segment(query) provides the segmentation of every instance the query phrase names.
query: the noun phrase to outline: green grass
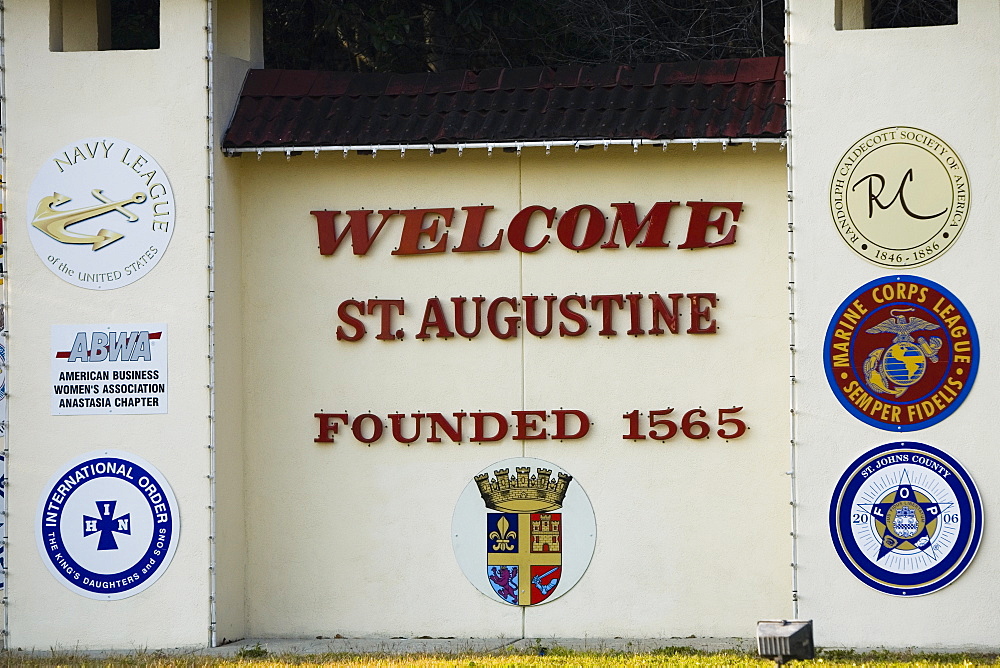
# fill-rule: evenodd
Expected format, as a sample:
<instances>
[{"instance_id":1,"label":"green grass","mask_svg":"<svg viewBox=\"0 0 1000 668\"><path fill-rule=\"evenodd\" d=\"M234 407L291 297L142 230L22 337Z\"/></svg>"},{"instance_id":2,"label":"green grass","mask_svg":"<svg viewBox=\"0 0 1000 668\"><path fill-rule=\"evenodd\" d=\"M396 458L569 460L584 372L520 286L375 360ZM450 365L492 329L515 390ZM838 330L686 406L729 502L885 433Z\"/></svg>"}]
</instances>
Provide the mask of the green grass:
<instances>
[{"instance_id":1,"label":"green grass","mask_svg":"<svg viewBox=\"0 0 1000 668\"><path fill-rule=\"evenodd\" d=\"M341 666L345 668L647 668L661 666L720 668L766 668L775 664L749 654L728 652L710 653L683 647L669 647L645 653L571 651L557 646L548 647L543 643L528 651L517 651L488 654L417 655L351 654L273 655L261 646L244 648L235 657L174 656L158 653L143 653L97 658L84 655L62 654L51 656L35 656L25 653L0 652L0 666L33 668L78 667L104 668L133 667L171 668L176 667L205 668L275 668L283 666ZM867 668L1000 665L997 654L939 654L883 651L864 653L840 650L821 650L813 661L791 663L790 667L807 666L863 666Z\"/></svg>"}]
</instances>

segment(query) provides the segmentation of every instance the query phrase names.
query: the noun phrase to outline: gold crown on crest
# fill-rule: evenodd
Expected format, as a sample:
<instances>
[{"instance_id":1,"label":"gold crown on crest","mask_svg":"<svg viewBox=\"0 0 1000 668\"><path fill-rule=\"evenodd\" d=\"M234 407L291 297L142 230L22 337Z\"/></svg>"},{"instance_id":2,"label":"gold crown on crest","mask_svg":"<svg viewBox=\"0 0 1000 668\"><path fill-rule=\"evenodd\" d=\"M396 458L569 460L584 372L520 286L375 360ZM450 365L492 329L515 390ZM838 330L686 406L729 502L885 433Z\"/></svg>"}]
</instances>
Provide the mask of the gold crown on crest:
<instances>
[{"instance_id":1,"label":"gold crown on crest","mask_svg":"<svg viewBox=\"0 0 1000 668\"><path fill-rule=\"evenodd\" d=\"M552 470L537 468L537 476L531 476L531 467L516 467L516 476L511 476L508 469L495 470L496 479L490 479L488 472L478 475L474 479L487 508L508 512L526 513L551 511L561 508L572 476L560 472L557 479L551 478Z\"/></svg>"}]
</instances>

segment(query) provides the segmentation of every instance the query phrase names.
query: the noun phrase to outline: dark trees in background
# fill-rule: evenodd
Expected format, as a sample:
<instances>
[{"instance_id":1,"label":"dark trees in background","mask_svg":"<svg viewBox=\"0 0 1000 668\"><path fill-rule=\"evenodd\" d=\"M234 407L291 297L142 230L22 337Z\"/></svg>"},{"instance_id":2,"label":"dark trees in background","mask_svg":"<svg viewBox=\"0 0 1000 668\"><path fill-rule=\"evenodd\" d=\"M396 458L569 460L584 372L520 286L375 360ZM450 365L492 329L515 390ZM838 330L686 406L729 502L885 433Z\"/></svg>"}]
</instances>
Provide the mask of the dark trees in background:
<instances>
[{"instance_id":1,"label":"dark trees in background","mask_svg":"<svg viewBox=\"0 0 1000 668\"><path fill-rule=\"evenodd\" d=\"M871 27L876 28L910 27L944 25L952 25L958 23L957 0L873 0L871 6Z\"/></svg>"},{"instance_id":2,"label":"dark trees in background","mask_svg":"<svg viewBox=\"0 0 1000 668\"><path fill-rule=\"evenodd\" d=\"M159 48L160 43L159 26L159 2L152 0L108 0L107 4L110 32L110 43L107 48L114 50L153 49Z\"/></svg>"},{"instance_id":3,"label":"dark trees in background","mask_svg":"<svg viewBox=\"0 0 1000 668\"><path fill-rule=\"evenodd\" d=\"M784 51L784 0L264 0L265 65L273 68L395 72L399 73L539 65L664 62L781 55ZM149 49L160 47L159 20L160 0L99 0L99 6L110 15L111 49ZM957 24L957 0L869 0L872 29ZM833 11L833 0L798 0L829 3Z\"/></svg>"},{"instance_id":4,"label":"dark trees in background","mask_svg":"<svg viewBox=\"0 0 1000 668\"><path fill-rule=\"evenodd\" d=\"M267 67L358 72L438 72L450 69L601 63L629 64L781 55L784 51L784 0L264 0L264 56ZM160 47L160 0L99 0L99 7L110 13L111 49L154 49ZM958 0L870 0L872 29L957 24ZM798 0L830 3L832 18L833 0Z\"/></svg>"},{"instance_id":5,"label":"dark trees in background","mask_svg":"<svg viewBox=\"0 0 1000 668\"><path fill-rule=\"evenodd\" d=\"M265 60L267 67L350 71L417 72L539 65L658 62L783 54L784 0L265 0Z\"/></svg>"},{"instance_id":6,"label":"dark trees in background","mask_svg":"<svg viewBox=\"0 0 1000 668\"><path fill-rule=\"evenodd\" d=\"M265 60L267 67L350 71L417 72L540 65L663 62L782 55L784 51L784 0L264 0ZM871 0L871 28L886 28L953 24L957 22L957 0Z\"/></svg>"}]
</instances>

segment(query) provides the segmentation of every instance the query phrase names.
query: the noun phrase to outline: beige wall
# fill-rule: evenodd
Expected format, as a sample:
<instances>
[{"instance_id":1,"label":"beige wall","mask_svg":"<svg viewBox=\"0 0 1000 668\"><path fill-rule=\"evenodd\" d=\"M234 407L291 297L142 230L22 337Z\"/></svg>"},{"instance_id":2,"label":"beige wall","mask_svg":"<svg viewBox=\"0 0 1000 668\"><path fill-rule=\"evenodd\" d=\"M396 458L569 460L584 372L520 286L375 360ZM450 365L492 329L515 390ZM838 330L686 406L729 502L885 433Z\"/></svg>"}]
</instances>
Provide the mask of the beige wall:
<instances>
[{"instance_id":1,"label":"beige wall","mask_svg":"<svg viewBox=\"0 0 1000 668\"><path fill-rule=\"evenodd\" d=\"M798 381L799 578L800 616L816 619L816 640L819 645L910 647L996 646L999 640L995 607L990 604L1000 593L995 574L1000 566L997 539L989 524L1000 511L991 483L1000 472L992 441L998 379L997 357L991 354L998 325L994 250L1000 240L991 215L997 205L997 168L991 137L997 126L997 62L992 51L1000 29L1000 6L977 0L959 0L959 25L885 30L835 30L834 1L792 0L790 18L791 117L793 132L792 171L796 236ZM940 136L957 152L968 171L972 194L969 220L959 239L947 253L925 266L906 271L945 285L966 305L978 327L983 354L976 382L964 404L946 420L926 429L901 435L870 427L845 412L829 389L823 371L822 348L826 327L840 301L873 278L894 274L859 258L839 237L829 211L829 186L838 160L854 141L877 129L895 125L915 126ZM983 501L986 526L979 552L966 572L951 585L931 595L909 600L882 594L860 583L841 563L832 545L827 517L834 484L853 459L878 444L910 439L939 447L959 460L976 480Z\"/></svg>"},{"instance_id":2,"label":"beige wall","mask_svg":"<svg viewBox=\"0 0 1000 668\"><path fill-rule=\"evenodd\" d=\"M247 633L245 590L247 554L244 507L246 500L243 437L243 392L242 215L238 164L223 157L221 151L214 149L212 155L214 170L215 275L214 292L215 369L216 517L217 534L216 549L216 641L220 643L245 637ZM215 4L215 23L216 47L214 55L213 87L215 146L219 145L236 103L247 68L263 66L261 31L262 8L259 0L226 0Z\"/></svg>"},{"instance_id":3,"label":"beige wall","mask_svg":"<svg viewBox=\"0 0 1000 668\"><path fill-rule=\"evenodd\" d=\"M10 432L8 517L8 581L10 645L25 648L147 648L206 645L209 637L209 450L207 210L205 3L194 0L161 3L161 48L153 51L49 52L48 2L22 2L5 5L6 111L9 265L18 278L11 280L9 301L11 376L17 378L17 391L11 391L10 421L19 425ZM176 228L169 247L152 273L132 285L104 292L79 289L55 277L35 254L27 235L27 192L37 170L56 150L84 137L119 137L141 147L155 157L167 174L177 198ZM101 447L125 450L148 460L167 477L179 502L180 542L172 563L154 585L137 596L118 601L93 601L70 591L52 577L41 561L34 541L37 506L47 480L68 460ZM55 417L49 414L50 325L103 322L167 322L169 326L169 414Z\"/></svg>"},{"instance_id":4,"label":"beige wall","mask_svg":"<svg viewBox=\"0 0 1000 668\"><path fill-rule=\"evenodd\" d=\"M389 635L506 636L564 636L747 636L756 618L789 615L787 316L784 156L775 146L716 147L593 151L526 149L522 155L467 150L464 155L382 152L375 157L248 155L240 158L243 221L245 409L249 631L252 636ZM371 209L494 205L487 225L504 225L520 208L537 203L560 211L585 202L612 213L611 202L635 202L643 214L657 201L743 201L736 245L694 251L639 249L571 251L553 243L535 254L519 254L506 245L501 252L394 257L401 218L392 219L364 258L342 249L327 258L319 255L313 209ZM575 588L556 602L522 611L485 598L464 578L451 551L450 522L458 496L474 474L496 460L523 455L553 461L573 474L589 495L597 517L598 543L591 568ZM610 294L716 292L718 334L628 337L627 316L618 316L619 336L599 337L600 319L590 312L592 330L580 338L544 337L415 340L427 298ZM584 409L595 425L582 440L402 445L386 437L369 447L353 440L345 427L334 444L317 444L317 412L365 413L542 409ZM751 431L739 440L623 441L626 411L702 407L709 411L741 405ZM405 298L403 341L336 341L337 307L344 299ZM689 210L682 206L671 216L667 236L675 246L683 242Z\"/></svg>"},{"instance_id":5,"label":"beige wall","mask_svg":"<svg viewBox=\"0 0 1000 668\"><path fill-rule=\"evenodd\" d=\"M215 220L216 617L219 642L246 636L749 636L755 619L793 615L789 505L788 277L785 155L776 146L701 147L526 150L521 154L380 152L377 157L336 154L226 158L213 149ZM161 49L141 52L49 52L47 2L5 6L10 367L8 602L10 642L18 647L141 648L203 646L209 642L211 565L208 183L204 2L161 3ZM973 313L985 352L976 385L959 411L941 423L905 437L942 448L960 460L979 484L988 520L998 509L988 483L999 470L988 444L998 373L988 347L997 325L990 251L999 236L987 223L997 191L988 135L996 124L995 63L984 45L996 42L1000 8L963 0L957 27L835 31L834 2L793 2L790 17L795 263L798 614L815 620L819 645L995 646L996 546L988 527L978 555L962 578L934 595L905 601L872 591L849 574L832 547L827 519L832 488L847 465L865 449L901 438L856 421L837 403L824 378L821 344L832 311L855 287L890 272L860 260L838 237L826 204L835 162L852 141L879 127L901 124L924 128L944 138L965 161L973 192L969 224L951 251L913 272L950 288ZM138 283L105 293L76 288L54 277L33 251L26 232L28 188L40 165L57 149L80 138L116 136L149 150L168 173L178 204L176 232L160 264ZM178 496L180 547L163 577L142 594L120 601L92 601L69 591L48 574L36 550L33 527L39 498L52 472L82 453L104 447L132 451L162 470ZM743 201L736 245L681 251L690 208L673 211L667 235L674 248L570 251L553 241L542 250L394 257L401 221L393 217L367 256L318 254L314 209L493 206L484 240L523 207L592 204L612 215L611 202L635 202L641 214L657 201ZM451 519L459 495L476 472L499 460L520 455L550 460L570 471L588 494L597 518L597 546L589 571L569 593L550 604L522 610L491 601L464 579L452 552ZM628 315L617 314L618 336L599 337L600 316L588 309L591 330L583 337L531 337L415 340L427 298L623 294L716 292L718 333L628 337ZM168 322L170 335L170 412L166 415L65 417L49 415L50 325L101 322ZM344 426L333 444L318 444L316 412L360 413L550 410L583 409L594 423L584 440L474 443L357 443ZM247 67L260 65L259 1L231 0L217 4L213 120L217 146ZM738 405L751 430L739 440L623 441L624 412L662 408L716 410ZM403 341L375 341L375 322L360 342L337 341L337 305L349 299L403 298ZM450 234L459 235L466 216L459 212Z\"/></svg>"}]
</instances>

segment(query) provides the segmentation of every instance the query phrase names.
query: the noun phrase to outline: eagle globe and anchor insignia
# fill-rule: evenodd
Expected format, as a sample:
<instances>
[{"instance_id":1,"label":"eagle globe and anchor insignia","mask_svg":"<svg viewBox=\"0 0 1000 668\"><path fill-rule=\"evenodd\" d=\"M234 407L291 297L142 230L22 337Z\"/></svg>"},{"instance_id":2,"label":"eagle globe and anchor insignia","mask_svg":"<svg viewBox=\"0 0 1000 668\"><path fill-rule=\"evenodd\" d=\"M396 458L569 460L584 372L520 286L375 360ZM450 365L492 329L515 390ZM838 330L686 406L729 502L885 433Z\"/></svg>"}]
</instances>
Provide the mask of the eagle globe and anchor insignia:
<instances>
[{"instance_id":1,"label":"eagle globe and anchor insignia","mask_svg":"<svg viewBox=\"0 0 1000 668\"><path fill-rule=\"evenodd\" d=\"M464 573L481 592L495 600L511 605L530 606L548 602L564 594L580 580L589 565L595 546L596 524L592 507L581 487L568 473L545 461L527 458L517 458L496 463L474 477L460 497L453 522L453 540L456 556Z\"/></svg>"},{"instance_id":2,"label":"eagle globe and anchor insignia","mask_svg":"<svg viewBox=\"0 0 1000 668\"><path fill-rule=\"evenodd\" d=\"M860 580L874 589L897 596L914 596L932 593L954 581L969 565L977 550L982 533L982 505L972 478L958 462L942 451L922 443L903 442L885 444L865 453L850 465L836 486L830 509L830 530L836 549L846 567Z\"/></svg>"},{"instance_id":3,"label":"eagle globe and anchor insignia","mask_svg":"<svg viewBox=\"0 0 1000 668\"><path fill-rule=\"evenodd\" d=\"M965 306L945 288L929 280L913 276L894 276L875 280L861 287L844 300L832 319L826 335L824 362L829 383L841 404L858 419L885 430L906 431L921 429L941 421L957 409L971 389L978 368L979 348L976 328Z\"/></svg>"}]
</instances>

